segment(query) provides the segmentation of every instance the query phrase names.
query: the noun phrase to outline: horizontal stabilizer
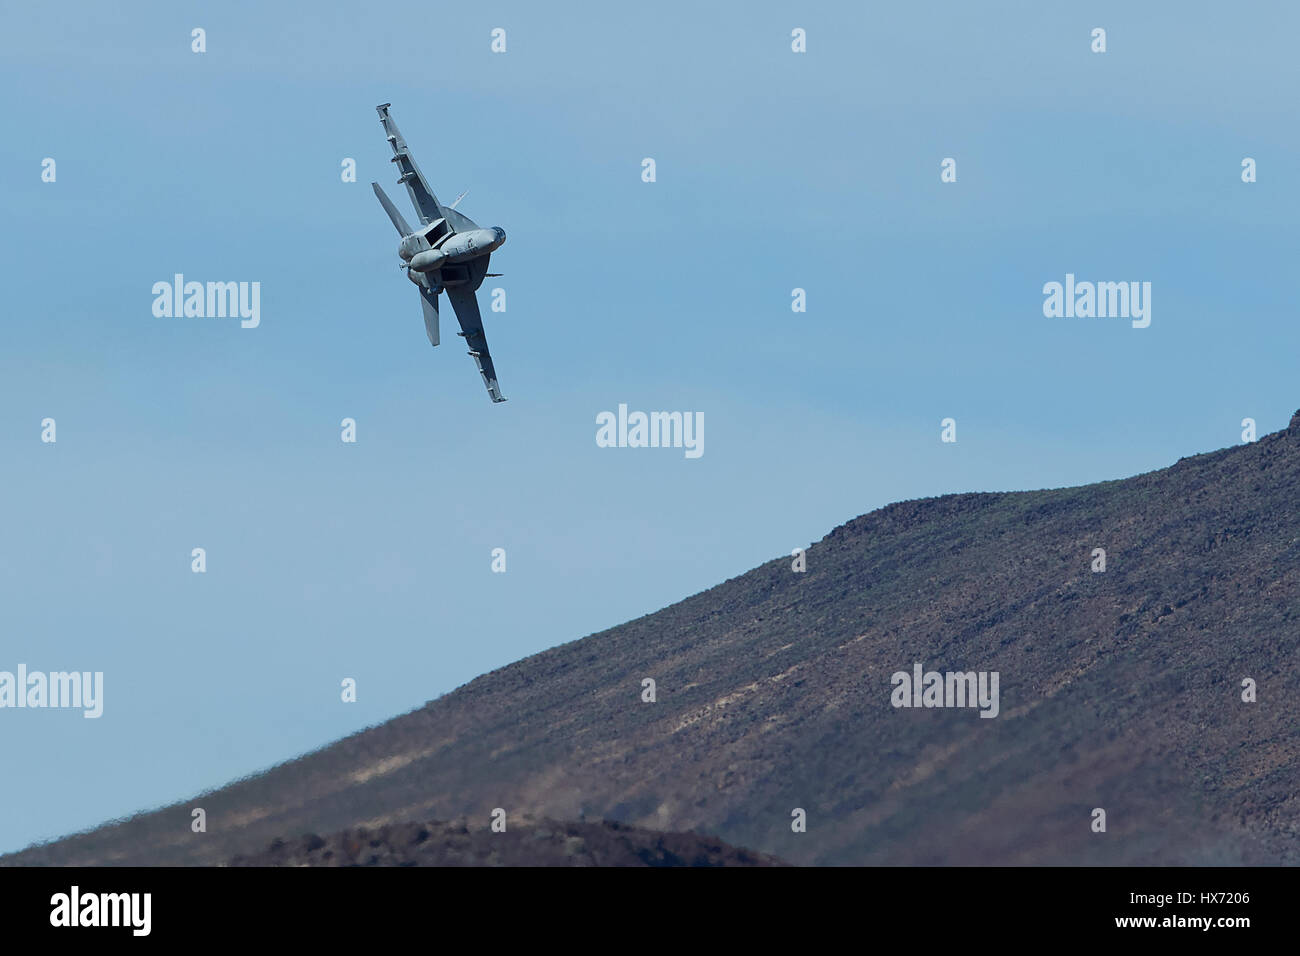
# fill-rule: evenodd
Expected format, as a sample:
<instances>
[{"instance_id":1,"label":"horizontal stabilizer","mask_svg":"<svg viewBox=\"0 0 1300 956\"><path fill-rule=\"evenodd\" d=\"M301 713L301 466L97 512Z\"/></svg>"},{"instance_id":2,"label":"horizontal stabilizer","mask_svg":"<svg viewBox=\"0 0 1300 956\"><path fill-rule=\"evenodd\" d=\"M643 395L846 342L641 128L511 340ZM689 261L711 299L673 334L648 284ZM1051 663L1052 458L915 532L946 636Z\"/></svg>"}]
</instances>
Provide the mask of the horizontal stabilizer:
<instances>
[{"instance_id":1,"label":"horizontal stabilizer","mask_svg":"<svg viewBox=\"0 0 1300 956\"><path fill-rule=\"evenodd\" d=\"M392 202L386 195L378 183L372 182L372 186L377 197L400 236L404 237L411 234L411 229Z\"/></svg>"}]
</instances>

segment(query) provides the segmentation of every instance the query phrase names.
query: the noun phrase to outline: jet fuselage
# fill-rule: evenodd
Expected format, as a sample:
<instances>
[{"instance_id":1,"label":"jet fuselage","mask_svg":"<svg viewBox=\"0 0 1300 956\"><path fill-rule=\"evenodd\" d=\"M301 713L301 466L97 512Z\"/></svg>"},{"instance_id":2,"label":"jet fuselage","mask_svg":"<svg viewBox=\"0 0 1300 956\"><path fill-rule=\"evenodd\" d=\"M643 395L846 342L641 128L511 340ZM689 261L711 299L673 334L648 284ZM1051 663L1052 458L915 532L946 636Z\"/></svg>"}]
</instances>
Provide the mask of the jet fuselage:
<instances>
[{"instance_id":1,"label":"jet fuselage","mask_svg":"<svg viewBox=\"0 0 1300 956\"><path fill-rule=\"evenodd\" d=\"M506 238L504 230L499 227L488 229L483 228L456 233L438 241L436 246L430 247L426 237L418 235L404 238L399 246L399 254L408 264L410 269L419 272L430 272L451 264L458 264L493 252L503 244ZM418 243L409 242L410 239L419 239ZM417 249L416 245L426 247Z\"/></svg>"}]
</instances>

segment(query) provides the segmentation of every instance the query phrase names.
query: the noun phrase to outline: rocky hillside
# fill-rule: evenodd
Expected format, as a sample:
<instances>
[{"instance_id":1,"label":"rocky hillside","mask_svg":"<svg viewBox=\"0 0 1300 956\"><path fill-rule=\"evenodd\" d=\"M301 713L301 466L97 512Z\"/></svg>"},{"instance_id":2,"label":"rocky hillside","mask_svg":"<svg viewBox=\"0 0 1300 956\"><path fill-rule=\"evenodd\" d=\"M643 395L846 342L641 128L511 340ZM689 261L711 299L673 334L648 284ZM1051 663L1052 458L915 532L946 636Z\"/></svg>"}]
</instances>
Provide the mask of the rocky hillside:
<instances>
[{"instance_id":1,"label":"rocky hillside","mask_svg":"<svg viewBox=\"0 0 1300 956\"><path fill-rule=\"evenodd\" d=\"M486 831L493 809L563 820L607 819L664 831L696 830L800 864L1084 864L1300 862L1300 415L1287 430L1132 478L1073 488L1019 493L967 494L893 504L838 527L808 551L805 574L783 557L648 616L495 670L413 712L203 797L209 832L190 833L190 801L10 856L3 863L219 864L301 835L437 819L470 819ZM998 716L984 719L974 707L892 707L893 675L919 664L924 670L998 673ZM1093 832L1095 809L1105 810L1106 832ZM1093 571L1096 548L1105 550L1105 572ZM645 680L655 681L655 702L642 700ZM807 832L791 829L802 809ZM1248 679L1257 699L1242 701Z\"/></svg>"},{"instance_id":2,"label":"rocky hillside","mask_svg":"<svg viewBox=\"0 0 1300 956\"><path fill-rule=\"evenodd\" d=\"M392 824L373 829L359 828L323 837L312 834L290 841L276 840L263 852L231 860L231 866L766 866L783 865L779 860L727 845L716 839L691 833L665 833L613 823L564 822L549 820L528 820L509 824L504 832L461 824L440 822Z\"/></svg>"}]
</instances>

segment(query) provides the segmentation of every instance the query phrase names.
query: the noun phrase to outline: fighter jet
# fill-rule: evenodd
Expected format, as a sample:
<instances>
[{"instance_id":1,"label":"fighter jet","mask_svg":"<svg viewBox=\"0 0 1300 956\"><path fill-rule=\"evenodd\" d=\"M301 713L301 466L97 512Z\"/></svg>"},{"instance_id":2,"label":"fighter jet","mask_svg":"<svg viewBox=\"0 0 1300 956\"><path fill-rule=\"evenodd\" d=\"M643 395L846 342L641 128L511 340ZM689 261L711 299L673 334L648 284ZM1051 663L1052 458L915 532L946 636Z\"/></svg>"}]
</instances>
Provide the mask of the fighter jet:
<instances>
[{"instance_id":1,"label":"fighter jet","mask_svg":"<svg viewBox=\"0 0 1300 956\"><path fill-rule=\"evenodd\" d=\"M441 205L425 179L388 111L391 103L376 107L400 174L398 182L405 185L422 225L413 231L378 184L371 182L375 193L401 238L398 248L400 266L419 289L428 339L434 347L439 344L439 295L446 291L462 330L458 335L464 337L493 403L506 401L500 390L484 332L476 292L488 274L490 254L505 242L505 231L499 227L483 228L455 209L464 193L448 206Z\"/></svg>"}]
</instances>

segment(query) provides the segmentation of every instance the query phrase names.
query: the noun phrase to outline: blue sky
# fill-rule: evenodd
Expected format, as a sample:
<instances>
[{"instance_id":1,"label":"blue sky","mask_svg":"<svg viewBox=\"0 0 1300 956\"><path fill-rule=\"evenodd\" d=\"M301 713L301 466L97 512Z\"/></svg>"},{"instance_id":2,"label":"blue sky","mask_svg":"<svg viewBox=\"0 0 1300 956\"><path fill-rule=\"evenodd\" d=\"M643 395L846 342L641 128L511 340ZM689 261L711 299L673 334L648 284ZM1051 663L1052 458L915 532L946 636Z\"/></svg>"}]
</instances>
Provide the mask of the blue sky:
<instances>
[{"instance_id":1,"label":"blue sky","mask_svg":"<svg viewBox=\"0 0 1300 956\"><path fill-rule=\"evenodd\" d=\"M1244 416L1276 431L1295 410L1294 215L1297 204L1297 8L1272 4L898 4L433 5L397 2L377 7L257 3L7 6L0 56L9 119L0 152L7 310L0 366L0 669L104 671L104 714L0 709L0 852L196 794L420 705L490 669L662 607L820 537L837 524L895 500L962 491L1044 488L1128 476L1239 441ZM373 106L386 101L436 192L510 237L492 261L509 310L484 318L507 404L492 406L444 311L444 345L428 347L415 291L396 268L396 236L367 185L377 178L413 222ZM1152 282L1152 324L1043 317L1041 287L1065 276ZM151 286L179 271L194 280L261 282L261 327L245 331L234 319L155 319ZM706 453L596 447L595 415L618 407L703 412ZM208 573L190 573L191 548L207 549ZM939 421L957 419L958 443L941 444ZM807 29L808 53L790 52L791 28ZM958 182L939 183L939 162L956 158ZM339 701L341 678L358 680L358 702ZM342 418L357 419L357 444L339 441ZM1244 156L1257 159L1259 182L1240 182ZM506 548L508 572L490 573L492 548ZM190 52L191 28L207 30L207 53ZM39 441L44 417L57 419L57 444ZM506 29L507 53L489 52L492 28ZM791 313L792 288L807 289L808 312ZM344 157L357 160L357 183L339 181ZM1108 30L1106 54L1088 48L1096 26ZM657 183L641 182L642 158L657 160ZM42 158L57 160L57 182L41 182Z\"/></svg>"}]
</instances>

